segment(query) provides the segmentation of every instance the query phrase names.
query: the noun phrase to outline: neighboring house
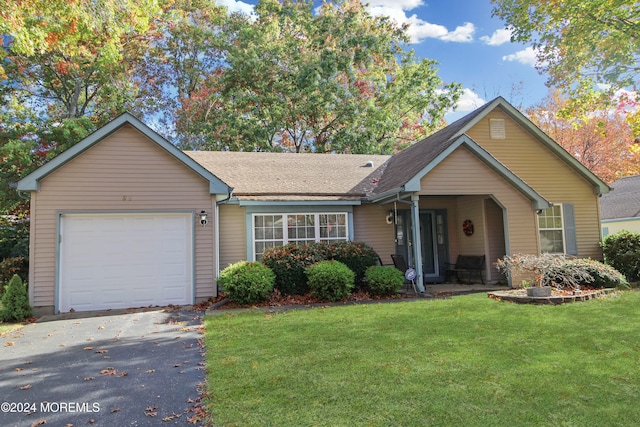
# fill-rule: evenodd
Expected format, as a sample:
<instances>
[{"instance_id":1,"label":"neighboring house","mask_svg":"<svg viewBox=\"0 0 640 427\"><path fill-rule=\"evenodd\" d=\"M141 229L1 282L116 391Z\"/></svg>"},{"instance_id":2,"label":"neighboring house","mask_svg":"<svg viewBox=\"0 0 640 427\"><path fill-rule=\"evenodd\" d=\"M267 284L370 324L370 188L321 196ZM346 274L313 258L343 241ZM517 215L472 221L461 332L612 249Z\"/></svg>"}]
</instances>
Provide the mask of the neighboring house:
<instances>
[{"instance_id":1,"label":"neighboring house","mask_svg":"<svg viewBox=\"0 0 640 427\"><path fill-rule=\"evenodd\" d=\"M556 252L601 259L599 197L610 188L500 97L452 124L394 156L216 152L182 152L131 115L122 115L17 183L19 191L31 193L30 301L38 313L191 303L217 295L216 277L221 269L238 260L259 260L264 248L291 242L347 240L364 241L373 247L386 263L394 253L401 253L418 272L417 285L422 291L424 282L445 281L445 262L455 262L457 255L486 255L485 278L488 282L504 281L495 268L495 261L506 254Z\"/></svg>"},{"instance_id":2,"label":"neighboring house","mask_svg":"<svg viewBox=\"0 0 640 427\"><path fill-rule=\"evenodd\" d=\"M613 191L602 196L600 201L601 209L602 236L605 237L623 230L640 233L640 175L636 175L619 179L612 184Z\"/></svg>"}]
</instances>

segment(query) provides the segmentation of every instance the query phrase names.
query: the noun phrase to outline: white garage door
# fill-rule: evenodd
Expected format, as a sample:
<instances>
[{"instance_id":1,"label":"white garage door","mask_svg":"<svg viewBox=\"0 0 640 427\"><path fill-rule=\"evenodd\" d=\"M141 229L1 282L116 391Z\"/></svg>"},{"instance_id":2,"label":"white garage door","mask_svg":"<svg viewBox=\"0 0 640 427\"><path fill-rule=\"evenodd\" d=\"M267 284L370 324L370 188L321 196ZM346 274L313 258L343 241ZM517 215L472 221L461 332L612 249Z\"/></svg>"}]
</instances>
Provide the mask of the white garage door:
<instances>
[{"instance_id":1,"label":"white garage door","mask_svg":"<svg viewBox=\"0 0 640 427\"><path fill-rule=\"evenodd\" d=\"M79 311L175 304L180 305L193 303L193 224L192 215L188 213L146 213L142 214L77 214L61 216L61 234L59 266L58 311L65 312L71 309Z\"/></svg>"}]
</instances>

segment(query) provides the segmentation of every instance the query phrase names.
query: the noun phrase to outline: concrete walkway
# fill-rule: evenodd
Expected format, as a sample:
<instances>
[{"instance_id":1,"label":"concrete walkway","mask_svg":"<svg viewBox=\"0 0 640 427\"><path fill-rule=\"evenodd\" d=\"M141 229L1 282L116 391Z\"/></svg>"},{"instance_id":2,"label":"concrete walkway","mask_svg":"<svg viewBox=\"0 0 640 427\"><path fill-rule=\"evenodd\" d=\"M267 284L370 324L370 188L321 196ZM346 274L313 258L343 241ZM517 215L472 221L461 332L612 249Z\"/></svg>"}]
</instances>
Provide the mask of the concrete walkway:
<instances>
[{"instance_id":1,"label":"concrete walkway","mask_svg":"<svg viewBox=\"0 0 640 427\"><path fill-rule=\"evenodd\" d=\"M199 388L204 382L204 363L201 346L201 314L189 311L168 312L159 309L92 313L93 317L86 317L88 313L74 313L56 316L48 316L15 332L0 336L0 426L27 426L43 424L55 426L75 425L114 426L198 425L198 414L196 406L199 400Z\"/></svg>"}]
</instances>

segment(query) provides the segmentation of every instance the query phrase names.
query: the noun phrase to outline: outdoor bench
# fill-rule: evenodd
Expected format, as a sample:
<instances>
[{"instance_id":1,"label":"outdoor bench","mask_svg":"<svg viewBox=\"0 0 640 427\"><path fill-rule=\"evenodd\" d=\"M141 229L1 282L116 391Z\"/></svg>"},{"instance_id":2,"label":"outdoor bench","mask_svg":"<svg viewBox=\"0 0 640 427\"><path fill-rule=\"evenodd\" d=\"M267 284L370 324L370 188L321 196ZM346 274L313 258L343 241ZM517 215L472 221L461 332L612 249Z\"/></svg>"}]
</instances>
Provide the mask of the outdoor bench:
<instances>
[{"instance_id":1,"label":"outdoor bench","mask_svg":"<svg viewBox=\"0 0 640 427\"><path fill-rule=\"evenodd\" d=\"M468 282L470 285L472 276L475 275L479 277L483 285L484 281L482 273L485 267L485 255L459 255L455 264L447 263L446 272L447 278L451 278L454 273L458 281L461 281L460 273L466 273Z\"/></svg>"}]
</instances>

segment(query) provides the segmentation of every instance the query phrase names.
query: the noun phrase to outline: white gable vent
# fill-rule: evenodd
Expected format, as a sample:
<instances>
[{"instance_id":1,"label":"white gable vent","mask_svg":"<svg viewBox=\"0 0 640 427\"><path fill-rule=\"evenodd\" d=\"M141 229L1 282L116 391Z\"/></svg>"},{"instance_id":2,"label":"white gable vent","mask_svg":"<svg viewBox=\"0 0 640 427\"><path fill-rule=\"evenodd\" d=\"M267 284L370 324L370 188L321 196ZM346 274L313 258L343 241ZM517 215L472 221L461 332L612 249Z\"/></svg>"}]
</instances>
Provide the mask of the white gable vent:
<instances>
[{"instance_id":1,"label":"white gable vent","mask_svg":"<svg viewBox=\"0 0 640 427\"><path fill-rule=\"evenodd\" d=\"M505 119L489 119L490 129L490 139L506 139L505 123Z\"/></svg>"}]
</instances>

